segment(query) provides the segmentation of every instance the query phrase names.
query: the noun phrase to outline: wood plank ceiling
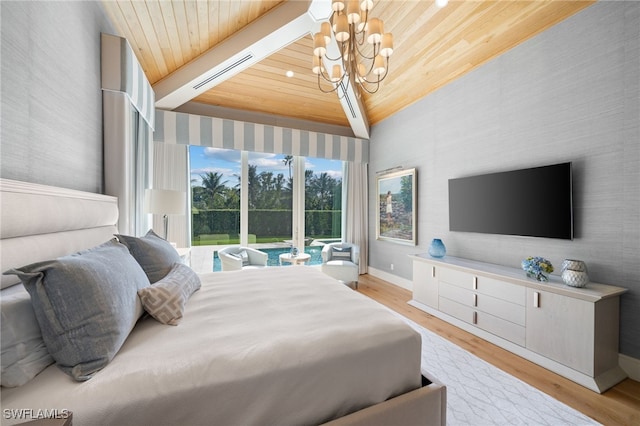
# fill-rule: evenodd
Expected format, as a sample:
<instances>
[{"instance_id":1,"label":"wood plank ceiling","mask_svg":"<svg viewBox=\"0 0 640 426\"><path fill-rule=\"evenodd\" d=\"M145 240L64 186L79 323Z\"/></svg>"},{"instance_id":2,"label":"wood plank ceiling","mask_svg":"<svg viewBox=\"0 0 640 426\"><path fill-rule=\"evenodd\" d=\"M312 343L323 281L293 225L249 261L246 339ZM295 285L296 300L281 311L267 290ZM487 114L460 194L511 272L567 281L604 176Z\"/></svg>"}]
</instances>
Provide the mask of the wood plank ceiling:
<instances>
[{"instance_id":1,"label":"wood plank ceiling","mask_svg":"<svg viewBox=\"0 0 640 426\"><path fill-rule=\"evenodd\" d=\"M497 56L592 4L592 0L550 0L450 1L446 7L438 8L432 0L380 0L374 4L372 15L384 21L385 31L394 33L394 53L391 58L389 75L376 94L362 94L364 108L370 125L374 125ZM103 5L118 34L128 39L152 85L161 81L277 7L291 7L285 0L104 0ZM311 71L312 37L308 34L197 97L193 101L211 105L349 127L345 113L335 94L323 94L318 90L316 77ZM294 72L293 78L284 76L289 69Z\"/></svg>"}]
</instances>

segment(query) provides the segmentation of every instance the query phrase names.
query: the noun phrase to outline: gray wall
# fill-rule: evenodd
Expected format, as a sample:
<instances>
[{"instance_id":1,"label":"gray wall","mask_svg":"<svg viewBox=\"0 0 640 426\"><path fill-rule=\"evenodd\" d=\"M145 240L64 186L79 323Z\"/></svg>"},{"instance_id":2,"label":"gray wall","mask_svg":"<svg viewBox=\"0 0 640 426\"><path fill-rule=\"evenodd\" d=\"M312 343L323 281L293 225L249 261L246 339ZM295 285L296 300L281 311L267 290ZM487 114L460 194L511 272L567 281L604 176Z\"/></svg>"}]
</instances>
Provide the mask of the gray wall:
<instances>
[{"instance_id":1,"label":"gray wall","mask_svg":"<svg viewBox=\"0 0 640 426\"><path fill-rule=\"evenodd\" d=\"M1 116L0 177L100 193L103 188L102 132L102 106L100 84L100 32L114 32L99 2L1 1L0 5L1 21Z\"/></svg>"},{"instance_id":2,"label":"gray wall","mask_svg":"<svg viewBox=\"0 0 640 426\"><path fill-rule=\"evenodd\" d=\"M411 247L375 240L375 209L370 209L370 266L406 279L412 279L412 266L407 254L426 251L432 238L442 238L450 255L517 267L525 256L534 255L548 257L558 269L564 257L586 260L593 281L623 286L630 290L621 300L621 353L640 359L640 13L640 2L604 2L596 4L530 40L373 127L371 141L370 206L376 206L375 172L399 165L418 168L418 247ZM448 232L448 178L573 161L574 171L575 239L571 241L539 238ZM542 190L539 202L545 202Z\"/></svg>"}]
</instances>

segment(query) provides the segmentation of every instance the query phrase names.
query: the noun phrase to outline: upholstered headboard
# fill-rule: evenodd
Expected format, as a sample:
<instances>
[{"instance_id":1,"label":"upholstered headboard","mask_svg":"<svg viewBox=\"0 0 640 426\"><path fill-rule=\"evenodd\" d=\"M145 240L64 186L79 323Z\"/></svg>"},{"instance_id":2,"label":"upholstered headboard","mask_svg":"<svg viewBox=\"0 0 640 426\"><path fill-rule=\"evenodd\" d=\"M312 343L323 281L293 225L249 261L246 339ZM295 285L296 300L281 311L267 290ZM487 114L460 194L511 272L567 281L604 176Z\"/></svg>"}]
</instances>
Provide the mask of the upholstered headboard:
<instances>
[{"instance_id":1,"label":"upholstered headboard","mask_svg":"<svg viewBox=\"0 0 640 426\"><path fill-rule=\"evenodd\" d=\"M96 246L109 240L117 231L118 210L116 197L5 179L0 179L0 268L2 272L14 267L19 267L35 262L52 259ZM1 289L21 282L15 275L1 276Z\"/></svg>"}]
</instances>

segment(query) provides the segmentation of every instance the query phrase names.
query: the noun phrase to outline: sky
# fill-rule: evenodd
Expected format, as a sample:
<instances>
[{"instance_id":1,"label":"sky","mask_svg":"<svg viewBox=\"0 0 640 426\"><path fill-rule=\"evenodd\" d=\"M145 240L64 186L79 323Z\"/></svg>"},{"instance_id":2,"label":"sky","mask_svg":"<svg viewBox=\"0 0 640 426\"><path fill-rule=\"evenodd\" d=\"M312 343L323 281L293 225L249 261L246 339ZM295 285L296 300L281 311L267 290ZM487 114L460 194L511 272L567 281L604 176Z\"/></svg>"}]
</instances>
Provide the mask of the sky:
<instances>
[{"instance_id":1,"label":"sky","mask_svg":"<svg viewBox=\"0 0 640 426\"><path fill-rule=\"evenodd\" d=\"M235 186L238 182L238 177L241 171L240 151L198 146L190 146L190 169L192 185L200 185L201 181L200 175L210 172L222 173L227 186ZM258 166L257 172L270 171L276 174L281 173L288 179L289 173L289 167L283 163L284 155L277 154L250 152L249 157L249 164L254 164ZM305 168L316 173L326 172L332 177L342 180L342 160L329 160L317 158L305 158Z\"/></svg>"},{"instance_id":2,"label":"sky","mask_svg":"<svg viewBox=\"0 0 640 426\"><path fill-rule=\"evenodd\" d=\"M379 194L387 194L388 191L391 191L392 194L396 194L400 193L401 187L401 178L394 178L390 179L380 179L378 182Z\"/></svg>"}]
</instances>

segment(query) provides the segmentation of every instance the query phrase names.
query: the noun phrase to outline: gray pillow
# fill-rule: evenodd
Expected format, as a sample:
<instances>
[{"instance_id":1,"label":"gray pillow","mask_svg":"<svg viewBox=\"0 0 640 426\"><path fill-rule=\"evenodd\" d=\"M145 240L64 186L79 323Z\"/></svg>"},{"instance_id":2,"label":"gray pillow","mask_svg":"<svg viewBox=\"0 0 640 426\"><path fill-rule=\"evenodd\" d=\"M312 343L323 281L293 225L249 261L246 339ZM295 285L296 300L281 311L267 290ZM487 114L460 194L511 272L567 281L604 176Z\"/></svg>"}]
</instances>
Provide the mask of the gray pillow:
<instances>
[{"instance_id":1,"label":"gray pillow","mask_svg":"<svg viewBox=\"0 0 640 426\"><path fill-rule=\"evenodd\" d=\"M165 277L170 271L175 263L181 262L181 258L175 248L168 242L153 232L153 230L149 230L145 236L140 238L131 236L117 234L116 236L120 242L128 247L130 252L140 265L147 275L150 283L154 283Z\"/></svg>"},{"instance_id":2,"label":"gray pillow","mask_svg":"<svg viewBox=\"0 0 640 426\"><path fill-rule=\"evenodd\" d=\"M331 256L333 260L338 260L351 261L351 247L337 247L335 246L331 248L331 252L332 250Z\"/></svg>"},{"instance_id":3,"label":"gray pillow","mask_svg":"<svg viewBox=\"0 0 640 426\"><path fill-rule=\"evenodd\" d=\"M0 323L1 329L0 333L1 347L1 386L6 387L15 387L25 384L47 367L54 362L45 345L32 305L29 295L22 285L18 284L1 291Z\"/></svg>"},{"instance_id":4,"label":"gray pillow","mask_svg":"<svg viewBox=\"0 0 640 426\"><path fill-rule=\"evenodd\" d=\"M243 250L239 252L239 255L242 261L242 265L244 266L248 266L250 263L249 257L247 251L245 250Z\"/></svg>"},{"instance_id":5,"label":"gray pillow","mask_svg":"<svg viewBox=\"0 0 640 426\"><path fill-rule=\"evenodd\" d=\"M158 321L164 324L177 325L181 321L187 302L191 295L201 287L201 281L197 274L189 267L180 263L176 263L168 275L161 280L153 284L138 291L138 294L145 310Z\"/></svg>"},{"instance_id":6,"label":"gray pillow","mask_svg":"<svg viewBox=\"0 0 640 426\"><path fill-rule=\"evenodd\" d=\"M18 275L31 297L32 305L48 351L61 369L78 381L87 380L108 364L118 351L143 312L137 291L149 285L146 275L125 246L113 240L94 248L71 255L14 269L6 272Z\"/></svg>"}]
</instances>

